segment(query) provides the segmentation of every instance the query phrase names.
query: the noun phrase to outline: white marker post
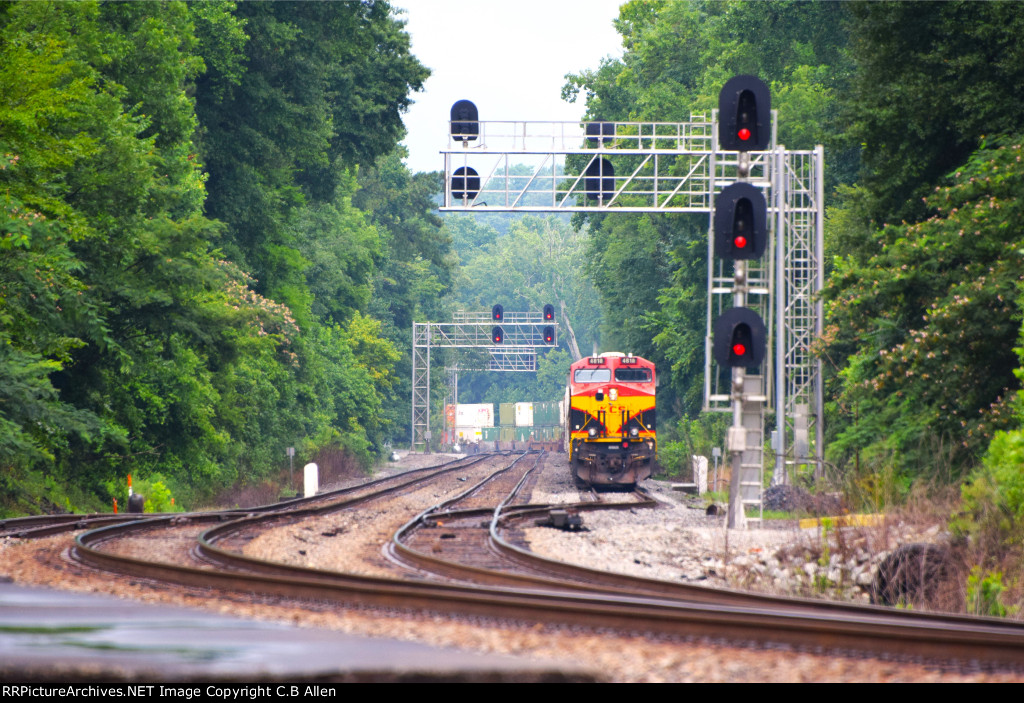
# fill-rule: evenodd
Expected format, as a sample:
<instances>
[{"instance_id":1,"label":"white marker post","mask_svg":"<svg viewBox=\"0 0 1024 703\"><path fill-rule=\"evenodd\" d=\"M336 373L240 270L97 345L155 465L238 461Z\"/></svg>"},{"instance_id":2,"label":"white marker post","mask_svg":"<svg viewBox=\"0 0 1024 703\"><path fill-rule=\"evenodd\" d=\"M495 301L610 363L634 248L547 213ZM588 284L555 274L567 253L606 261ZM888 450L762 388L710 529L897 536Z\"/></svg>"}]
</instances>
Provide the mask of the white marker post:
<instances>
[{"instance_id":1,"label":"white marker post","mask_svg":"<svg viewBox=\"0 0 1024 703\"><path fill-rule=\"evenodd\" d=\"M318 490L318 466L314 463L309 463L304 466L304 497L310 497L316 494Z\"/></svg>"}]
</instances>

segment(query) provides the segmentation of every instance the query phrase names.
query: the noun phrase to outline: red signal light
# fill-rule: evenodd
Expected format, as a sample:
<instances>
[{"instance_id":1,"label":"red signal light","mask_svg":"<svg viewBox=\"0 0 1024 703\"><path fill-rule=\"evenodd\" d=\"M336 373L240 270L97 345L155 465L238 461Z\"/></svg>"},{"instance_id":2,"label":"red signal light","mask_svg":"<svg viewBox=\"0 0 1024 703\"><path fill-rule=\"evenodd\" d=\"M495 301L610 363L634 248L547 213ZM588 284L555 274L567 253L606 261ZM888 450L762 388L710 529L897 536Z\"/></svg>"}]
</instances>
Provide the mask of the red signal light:
<instances>
[{"instance_id":1,"label":"red signal light","mask_svg":"<svg viewBox=\"0 0 1024 703\"><path fill-rule=\"evenodd\" d=\"M732 349L734 354L737 356L743 356L746 352L746 346L740 343L738 343L733 345Z\"/></svg>"},{"instance_id":2,"label":"red signal light","mask_svg":"<svg viewBox=\"0 0 1024 703\"><path fill-rule=\"evenodd\" d=\"M751 131L746 128L741 128L738 132L737 136L743 141L748 141L751 136Z\"/></svg>"},{"instance_id":3,"label":"red signal light","mask_svg":"<svg viewBox=\"0 0 1024 703\"><path fill-rule=\"evenodd\" d=\"M734 246L737 248L742 249L746 247L747 243L747 238L741 235L739 235L734 238Z\"/></svg>"}]
</instances>

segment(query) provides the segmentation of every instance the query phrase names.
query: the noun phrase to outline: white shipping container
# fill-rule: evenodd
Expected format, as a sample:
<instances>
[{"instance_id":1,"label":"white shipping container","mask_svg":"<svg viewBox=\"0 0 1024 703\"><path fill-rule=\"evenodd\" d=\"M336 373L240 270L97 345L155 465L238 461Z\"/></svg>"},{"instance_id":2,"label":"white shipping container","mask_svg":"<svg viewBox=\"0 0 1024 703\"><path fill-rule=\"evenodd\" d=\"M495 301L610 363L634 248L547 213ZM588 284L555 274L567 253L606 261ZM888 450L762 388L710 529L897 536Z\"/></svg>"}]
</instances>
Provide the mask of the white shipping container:
<instances>
[{"instance_id":1,"label":"white shipping container","mask_svg":"<svg viewBox=\"0 0 1024 703\"><path fill-rule=\"evenodd\" d=\"M565 401L560 399L559 404L559 424L564 427L566 419L565 412Z\"/></svg>"},{"instance_id":2,"label":"white shipping container","mask_svg":"<svg viewBox=\"0 0 1024 703\"><path fill-rule=\"evenodd\" d=\"M515 403L515 423L517 427L531 427L534 425L533 404L528 402Z\"/></svg>"},{"instance_id":3,"label":"white shipping container","mask_svg":"<svg viewBox=\"0 0 1024 703\"><path fill-rule=\"evenodd\" d=\"M493 404L460 404L456 406L456 416L455 423L456 427L494 427L494 408Z\"/></svg>"},{"instance_id":4,"label":"white shipping container","mask_svg":"<svg viewBox=\"0 0 1024 703\"><path fill-rule=\"evenodd\" d=\"M482 441L482 432L480 426L466 426L462 427L456 427L455 433L460 442L477 442Z\"/></svg>"}]
</instances>

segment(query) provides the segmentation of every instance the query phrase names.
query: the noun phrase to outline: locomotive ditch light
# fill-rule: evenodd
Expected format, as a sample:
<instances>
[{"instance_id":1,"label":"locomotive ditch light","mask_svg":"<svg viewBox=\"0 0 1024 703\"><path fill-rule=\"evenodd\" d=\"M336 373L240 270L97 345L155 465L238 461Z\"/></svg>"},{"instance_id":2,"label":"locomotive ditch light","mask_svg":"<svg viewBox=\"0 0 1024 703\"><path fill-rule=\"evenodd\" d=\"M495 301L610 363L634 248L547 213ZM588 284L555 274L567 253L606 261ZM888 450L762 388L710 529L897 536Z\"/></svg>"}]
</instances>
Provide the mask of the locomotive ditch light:
<instances>
[{"instance_id":1,"label":"locomotive ditch light","mask_svg":"<svg viewBox=\"0 0 1024 703\"><path fill-rule=\"evenodd\" d=\"M746 368L759 366L764 359L766 348L766 329L764 323L758 314L750 308L735 307L727 310L715 321L713 329L713 356L721 366Z\"/></svg>"},{"instance_id":2,"label":"locomotive ditch light","mask_svg":"<svg viewBox=\"0 0 1024 703\"><path fill-rule=\"evenodd\" d=\"M492 320L501 322L503 319L503 306L500 304L495 304L492 308Z\"/></svg>"},{"instance_id":3,"label":"locomotive ditch light","mask_svg":"<svg viewBox=\"0 0 1024 703\"><path fill-rule=\"evenodd\" d=\"M766 201L760 189L747 182L738 182L725 187L715 198L714 233L716 255L726 260L743 259L757 259L763 256L768 238Z\"/></svg>"},{"instance_id":4,"label":"locomotive ditch light","mask_svg":"<svg viewBox=\"0 0 1024 703\"><path fill-rule=\"evenodd\" d=\"M459 100L452 105L450 112L450 132L453 140L466 142L476 140L479 133L479 123L478 110L474 103L468 100Z\"/></svg>"},{"instance_id":5,"label":"locomotive ditch light","mask_svg":"<svg viewBox=\"0 0 1024 703\"><path fill-rule=\"evenodd\" d=\"M758 77L750 75L740 75L732 78L721 89L719 97L719 131L718 138L720 149L728 151L762 151L768 147L770 138L771 110L771 101L769 87Z\"/></svg>"},{"instance_id":6,"label":"locomotive ditch light","mask_svg":"<svg viewBox=\"0 0 1024 703\"><path fill-rule=\"evenodd\" d=\"M554 306L551 304L545 304L543 307L543 319L546 321L553 321L555 313L554 310Z\"/></svg>"},{"instance_id":7,"label":"locomotive ditch light","mask_svg":"<svg viewBox=\"0 0 1024 703\"><path fill-rule=\"evenodd\" d=\"M481 188L481 180L476 170L471 167L459 167L453 173L451 181L451 187L452 197L457 200L471 200L477 197Z\"/></svg>"},{"instance_id":8,"label":"locomotive ditch light","mask_svg":"<svg viewBox=\"0 0 1024 703\"><path fill-rule=\"evenodd\" d=\"M504 336L502 327L498 326L492 327L491 336L492 343L497 344L502 344Z\"/></svg>"}]
</instances>

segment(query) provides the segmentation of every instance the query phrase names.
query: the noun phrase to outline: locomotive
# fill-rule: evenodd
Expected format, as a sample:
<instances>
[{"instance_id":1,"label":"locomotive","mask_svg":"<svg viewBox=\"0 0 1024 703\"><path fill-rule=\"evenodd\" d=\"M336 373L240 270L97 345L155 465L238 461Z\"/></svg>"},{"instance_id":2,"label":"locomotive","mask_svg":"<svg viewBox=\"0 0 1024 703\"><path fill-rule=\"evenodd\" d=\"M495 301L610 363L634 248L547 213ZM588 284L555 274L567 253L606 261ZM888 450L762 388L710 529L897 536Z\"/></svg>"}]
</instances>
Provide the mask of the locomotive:
<instances>
[{"instance_id":1,"label":"locomotive","mask_svg":"<svg viewBox=\"0 0 1024 703\"><path fill-rule=\"evenodd\" d=\"M607 352L598 356L584 357L570 366L565 402L566 413L565 442L573 474L577 482L595 486L629 486L650 477L656 449L655 368L653 363L640 357L619 352Z\"/></svg>"}]
</instances>

